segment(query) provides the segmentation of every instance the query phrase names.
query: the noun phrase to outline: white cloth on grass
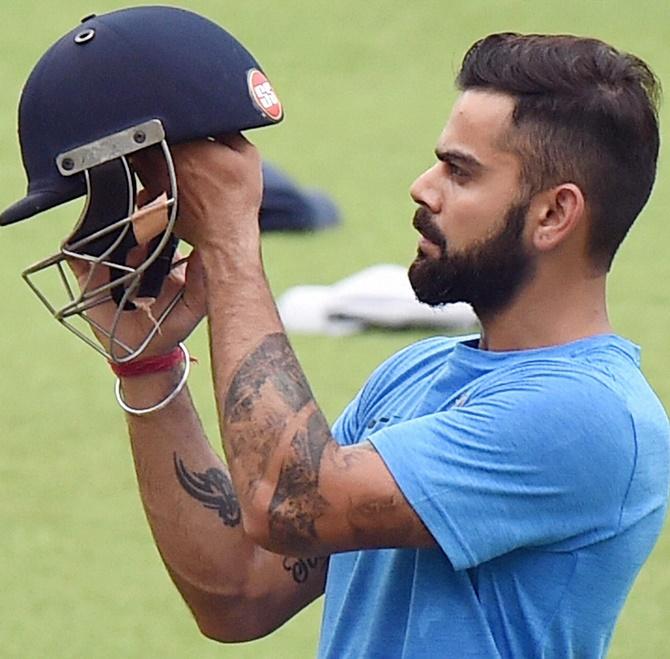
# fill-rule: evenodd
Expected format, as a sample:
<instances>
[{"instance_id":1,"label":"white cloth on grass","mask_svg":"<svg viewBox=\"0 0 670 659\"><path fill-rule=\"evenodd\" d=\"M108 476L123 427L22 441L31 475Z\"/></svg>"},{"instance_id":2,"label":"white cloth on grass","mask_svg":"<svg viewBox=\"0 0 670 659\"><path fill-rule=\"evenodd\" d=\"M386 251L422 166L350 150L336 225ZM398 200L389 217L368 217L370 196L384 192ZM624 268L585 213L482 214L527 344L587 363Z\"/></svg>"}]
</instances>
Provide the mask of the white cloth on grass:
<instances>
[{"instance_id":1,"label":"white cloth on grass","mask_svg":"<svg viewBox=\"0 0 670 659\"><path fill-rule=\"evenodd\" d=\"M365 269L329 286L303 285L290 288L278 298L277 304L282 320L288 332L312 334L345 335L357 333L369 328L403 329L408 328L432 328L462 331L476 327L478 320L471 306L465 303L455 303L436 308L417 301L408 279L406 267L392 264L380 264Z\"/></svg>"}]
</instances>

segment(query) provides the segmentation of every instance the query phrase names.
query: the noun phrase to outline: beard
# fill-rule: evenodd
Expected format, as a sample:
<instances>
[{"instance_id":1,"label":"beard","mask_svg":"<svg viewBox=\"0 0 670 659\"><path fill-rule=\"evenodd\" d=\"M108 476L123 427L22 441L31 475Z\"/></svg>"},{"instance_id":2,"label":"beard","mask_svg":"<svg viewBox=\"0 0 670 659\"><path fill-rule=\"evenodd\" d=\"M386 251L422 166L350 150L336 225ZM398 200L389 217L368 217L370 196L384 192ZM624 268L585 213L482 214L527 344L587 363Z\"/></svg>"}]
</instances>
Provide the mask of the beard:
<instances>
[{"instance_id":1,"label":"beard","mask_svg":"<svg viewBox=\"0 0 670 659\"><path fill-rule=\"evenodd\" d=\"M512 205L507 211L502 228L497 233L461 252L449 255L446 240L433 221L431 213L424 207L419 208L414 216L413 225L425 237L441 248L441 257L431 259L420 250L409 269L409 279L418 300L433 306L456 302L466 302L471 304L481 320L491 317L508 305L522 286L533 274L535 262L523 245L522 234L529 205L529 202Z\"/></svg>"}]
</instances>

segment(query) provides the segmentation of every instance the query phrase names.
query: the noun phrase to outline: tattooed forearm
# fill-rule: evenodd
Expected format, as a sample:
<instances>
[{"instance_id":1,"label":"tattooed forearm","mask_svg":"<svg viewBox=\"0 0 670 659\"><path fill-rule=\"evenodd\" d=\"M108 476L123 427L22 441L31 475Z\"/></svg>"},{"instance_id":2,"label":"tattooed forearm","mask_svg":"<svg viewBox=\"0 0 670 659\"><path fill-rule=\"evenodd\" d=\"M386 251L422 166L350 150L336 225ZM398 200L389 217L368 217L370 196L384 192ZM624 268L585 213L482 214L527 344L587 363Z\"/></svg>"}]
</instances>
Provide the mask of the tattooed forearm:
<instances>
[{"instance_id":1,"label":"tattooed forearm","mask_svg":"<svg viewBox=\"0 0 670 659\"><path fill-rule=\"evenodd\" d=\"M313 398L310 389L284 334L271 334L242 362L232 380L226 396L224 411L224 433L229 456L236 461L244 474L245 483L238 483L241 495L253 496L259 482L265 473L278 440L285 430L288 419L301 410Z\"/></svg>"},{"instance_id":2,"label":"tattooed forearm","mask_svg":"<svg viewBox=\"0 0 670 659\"><path fill-rule=\"evenodd\" d=\"M176 475L181 485L190 496L199 501L206 507L217 511L225 526L234 527L240 524L241 518L240 506L229 475L220 469L210 468L203 472L190 472L182 460L174 452L173 457Z\"/></svg>"},{"instance_id":3,"label":"tattooed forearm","mask_svg":"<svg viewBox=\"0 0 670 659\"><path fill-rule=\"evenodd\" d=\"M243 361L231 381L224 404L224 442L235 481L243 501L255 494L259 483L272 473L274 491L267 510L269 539L280 546L289 546L297 552L308 551L317 538L316 521L325 511L328 504L319 491L319 469L326 446L333 441L326 421L316 405L306 380L285 335L279 333L269 335ZM291 438L289 446L282 438Z\"/></svg>"},{"instance_id":4,"label":"tattooed forearm","mask_svg":"<svg viewBox=\"0 0 670 659\"><path fill-rule=\"evenodd\" d=\"M299 584L305 583L314 571L325 572L329 561L328 557L320 557L300 558L284 557L282 564L284 569L291 574L294 581Z\"/></svg>"},{"instance_id":5,"label":"tattooed forearm","mask_svg":"<svg viewBox=\"0 0 670 659\"><path fill-rule=\"evenodd\" d=\"M234 377L228 391L225 404L225 415L228 421L232 423L251 420L254 414L254 405L262 395L264 387L270 384L292 411L297 412L312 399L312 393L285 335L281 333L269 335L243 362Z\"/></svg>"},{"instance_id":6,"label":"tattooed forearm","mask_svg":"<svg viewBox=\"0 0 670 659\"><path fill-rule=\"evenodd\" d=\"M270 538L279 542L289 542L297 549L308 548L311 541L317 539L315 522L324 512L328 504L319 492L319 469L325 446L331 439L328 426L322 414L316 409L308 420L307 427L296 432L291 444L291 449L282 466L274 495L270 504Z\"/></svg>"}]
</instances>

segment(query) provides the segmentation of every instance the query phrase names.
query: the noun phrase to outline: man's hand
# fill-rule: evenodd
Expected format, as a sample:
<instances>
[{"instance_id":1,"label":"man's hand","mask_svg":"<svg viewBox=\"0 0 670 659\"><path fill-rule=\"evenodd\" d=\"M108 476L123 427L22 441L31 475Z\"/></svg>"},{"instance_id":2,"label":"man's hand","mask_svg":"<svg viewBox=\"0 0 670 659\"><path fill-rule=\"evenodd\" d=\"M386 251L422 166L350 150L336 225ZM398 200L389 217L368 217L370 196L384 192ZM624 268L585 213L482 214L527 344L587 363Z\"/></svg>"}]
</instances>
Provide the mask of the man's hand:
<instances>
[{"instance_id":1,"label":"man's hand","mask_svg":"<svg viewBox=\"0 0 670 659\"><path fill-rule=\"evenodd\" d=\"M165 281L160 295L149 310L124 311L114 337L131 347L137 347L152 329L153 317L157 319L183 286L184 295L161 326L161 330L152 340L143 355L161 354L170 350L191 333L205 314L204 270L198 252L216 252L218 258L235 263L258 262L260 236L258 217L262 195L261 159L255 147L240 135L228 135L217 140L203 140L173 147L178 187L178 217L175 227L175 234L198 249L189 257L187 266L174 268ZM145 187L139 194L140 205L144 205L170 190L164 157L158 150L150 149L133 157L133 165ZM106 267L73 260L70 265L78 279L80 288L90 290L109 281L109 272ZM111 328L117 308L110 302L88 310L89 317L104 328ZM144 248L140 247L129 254L129 265L141 262L145 255ZM93 327L95 334L105 349L109 350L109 339Z\"/></svg>"},{"instance_id":2,"label":"man's hand","mask_svg":"<svg viewBox=\"0 0 670 659\"><path fill-rule=\"evenodd\" d=\"M204 140L175 146L172 151L175 164L178 187L178 217L175 228L177 235L201 251L215 249L243 258L246 250L251 254L257 254L260 237L258 217L262 196L261 158L256 148L240 134L224 136L216 140ZM155 197L169 189L161 155L153 150L134 156L133 163L150 196Z\"/></svg>"},{"instance_id":3,"label":"man's hand","mask_svg":"<svg viewBox=\"0 0 670 659\"><path fill-rule=\"evenodd\" d=\"M159 296L148 311L141 309L122 312L115 337L130 347L137 347L151 330L154 323L152 317L157 318L183 287L183 295L151 341L141 356L148 356L166 353L188 337L205 315L205 299L202 267L199 259L193 253L187 261L174 268L165 280ZM94 265L78 260L72 260L68 262L77 278L80 288L94 289L109 281L109 268L99 264ZM110 329L118 310L112 299L88 310L87 314L90 319L102 327ZM144 248L138 248L128 256L131 264L141 262L145 255ZM110 347L108 337L91 325L93 331L105 350L109 351Z\"/></svg>"}]
</instances>

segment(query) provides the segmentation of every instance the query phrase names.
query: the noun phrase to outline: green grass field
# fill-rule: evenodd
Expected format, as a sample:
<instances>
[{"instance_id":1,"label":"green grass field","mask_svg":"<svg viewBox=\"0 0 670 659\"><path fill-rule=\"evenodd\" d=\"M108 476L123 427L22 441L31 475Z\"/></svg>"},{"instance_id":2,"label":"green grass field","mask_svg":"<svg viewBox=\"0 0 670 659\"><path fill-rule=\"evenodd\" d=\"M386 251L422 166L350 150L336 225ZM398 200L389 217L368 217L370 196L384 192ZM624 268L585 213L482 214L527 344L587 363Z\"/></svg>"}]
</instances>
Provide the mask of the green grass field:
<instances>
[{"instance_id":1,"label":"green grass field","mask_svg":"<svg viewBox=\"0 0 670 659\"><path fill-rule=\"evenodd\" d=\"M75 221L78 203L0 232L0 281L3 307L0 340L3 374L0 391L0 658L140 657L289 659L315 655L321 607L315 604L269 638L238 646L222 646L201 638L164 571L148 531L136 490L122 414L114 402L111 374L102 360L53 321L18 276L23 267L53 252ZM184 0L181 4L226 25L262 62L287 108L284 124L252 134L267 158L280 164L303 183L327 189L340 202L346 218L342 228L313 236L270 236L265 239L265 260L275 293L302 283L330 283L368 265L384 262L408 263L414 254L416 237L409 222L413 209L407 190L414 177L431 162L434 143L456 94L451 83L463 52L476 38L498 30L568 32L599 37L644 57L670 87L670 19L667 2L564 1L556 3L516 0L388 1ZM670 354L667 343L670 301L669 161L663 154L655 194L617 259L610 286L611 315L619 332L644 346L644 369L666 405L670 407ZM87 14L121 8L125 2L69 0L59 3L35 0L3 6L0 40L0 208L22 195L25 183L19 163L15 116L21 85L43 50ZM295 346L323 409L333 420L375 365L419 334L378 332L346 339L294 337ZM669 657L664 615L670 608L670 536L667 531L635 584L617 629L610 656L616 659ZM190 380L213 444L219 445L210 386L205 333L201 329L189 342L201 362Z\"/></svg>"}]
</instances>

